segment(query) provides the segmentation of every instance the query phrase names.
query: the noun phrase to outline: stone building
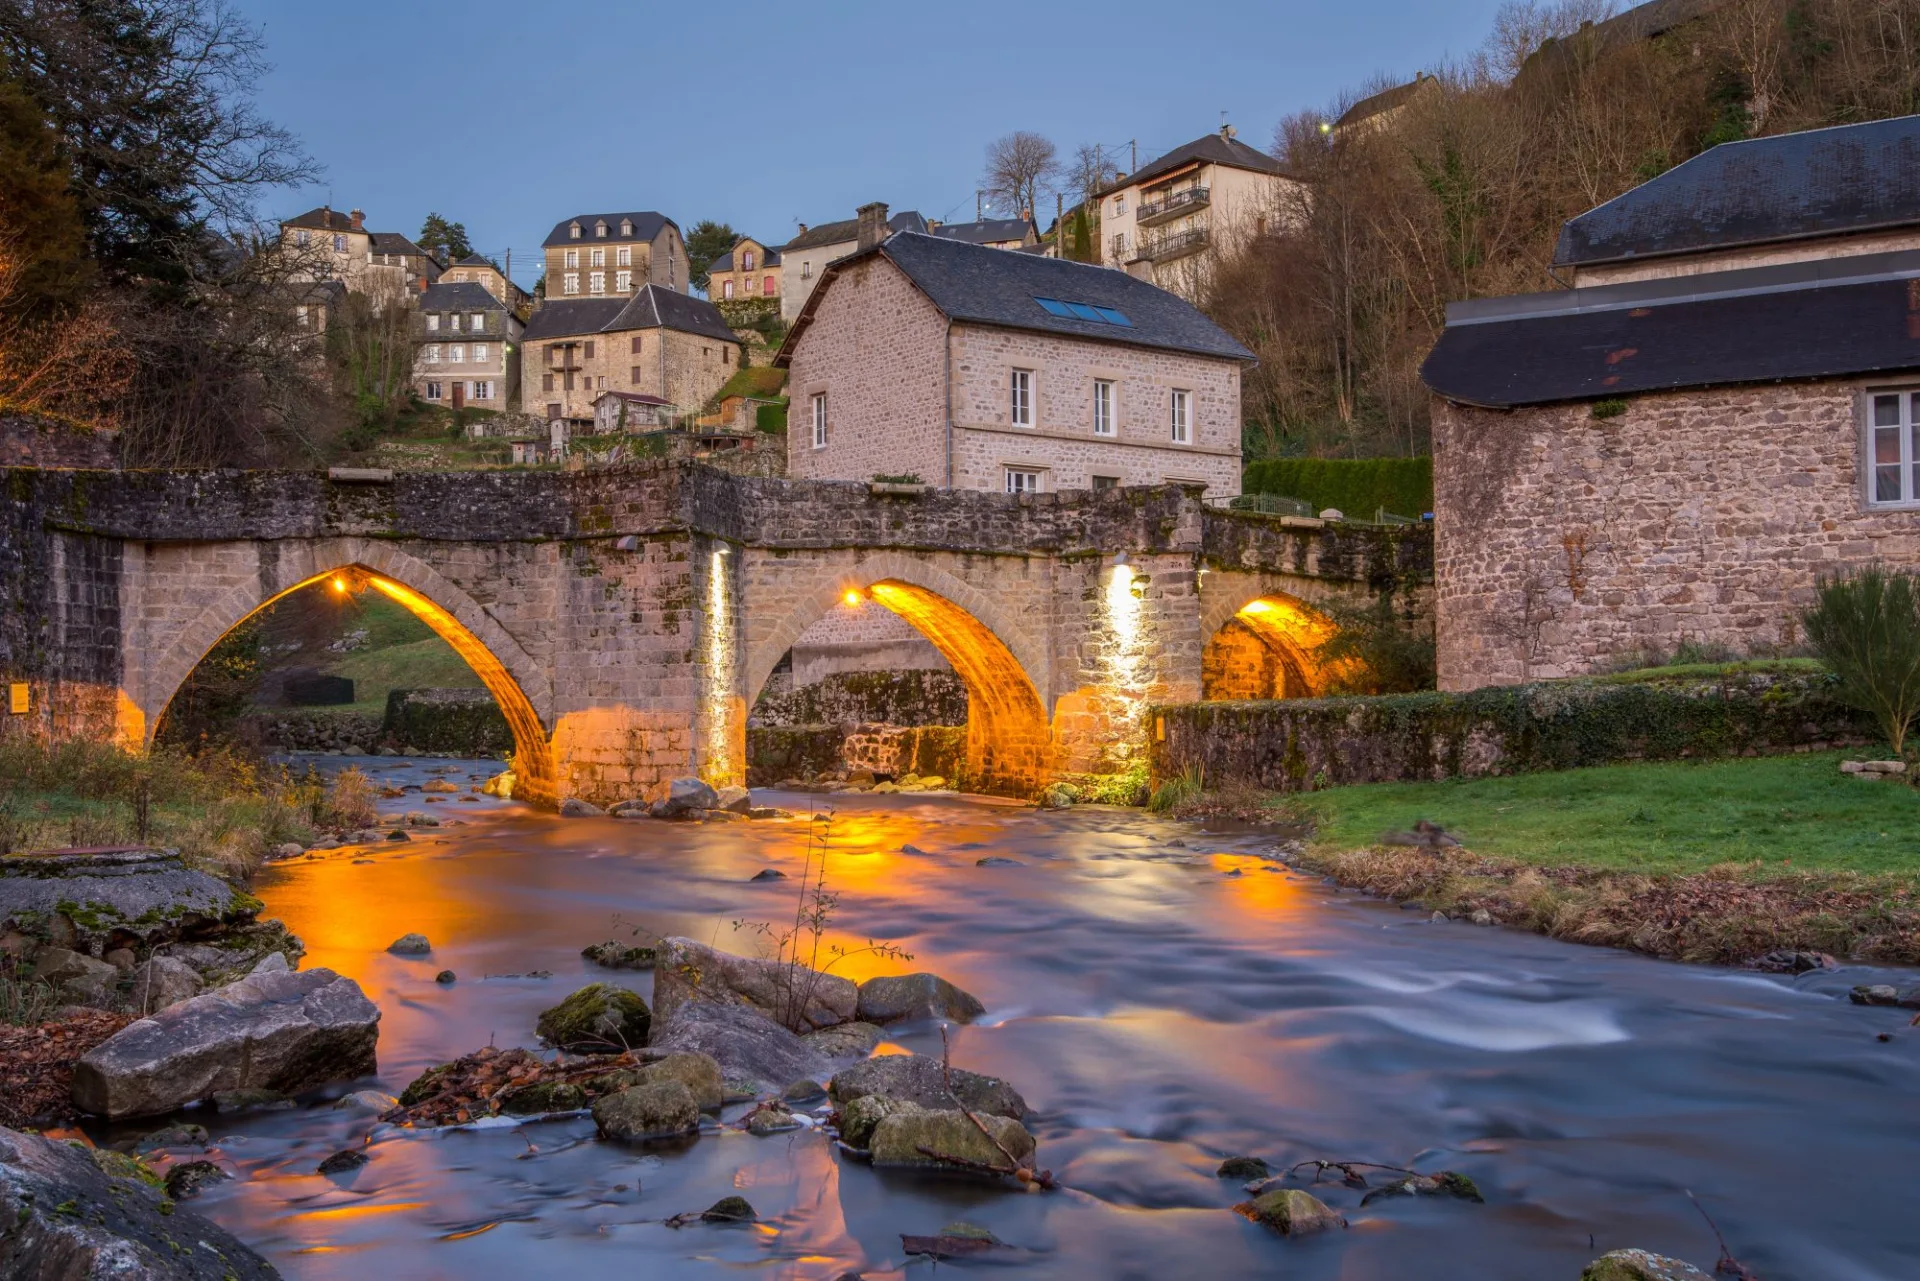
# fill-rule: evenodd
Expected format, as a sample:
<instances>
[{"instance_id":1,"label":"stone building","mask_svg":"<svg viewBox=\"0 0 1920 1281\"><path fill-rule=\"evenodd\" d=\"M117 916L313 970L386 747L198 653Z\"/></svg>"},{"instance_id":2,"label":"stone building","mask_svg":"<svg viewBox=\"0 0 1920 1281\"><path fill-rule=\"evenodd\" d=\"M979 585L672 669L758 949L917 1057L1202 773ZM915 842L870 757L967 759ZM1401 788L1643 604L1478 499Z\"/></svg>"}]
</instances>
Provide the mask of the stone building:
<instances>
[{"instance_id":1,"label":"stone building","mask_svg":"<svg viewBox=\"0 0 1920 1281\"><path fill-rule=\"evenodd\" d=\"M656 211L576 215L555 225L543 243L544 269L544 295L547 300L627 298L649 285L681 293L687 290L686 252L680 231L675 222Z\"/></svg>"},{"instance_id":2,"label":"stone building","mask_svg":"<svg viewBox=\"0 0 1920 1281\"><path fill-rule=\"evenodd\" d=\"M548 302L533 315L521 338L526 411L590 428L597 396L606 391L636 392L663 398L683 414L699 410L732 374L740 360L740 342L711 302L650 284L631 297Z\"/></svg>"},{"instance_id":3,"label":"stone building","mask_svg":"<svg viewBox=\"0 0 1920 1281\"><path fill-rule=\"evenodd\" d=\"M513 283L497 263L480 255L471 255L450 265L441 278L442 283L476 283L517 314L524 314L532 301L528 293Z\"/></svg>"},{"instance_id":4,"label":"stone building","mask_svg":"<svg viewBox=\"0 0 1920 1281\"><path fill-rule=\"evenodd\" d=\"M1822 576L1877 562L1899 567L1920 564L1920 164L1920 116L1723 144L1564 225L1554 267L1573 289L1456 304L1422 374L1435 395L1436 589L1441 687L1453 689L1599 671L1673 653L1685 643L1749 655L1791 651L1801 642L1798 619Z\"/></svg>"},{"instance_id":5,"label":"stone building","mask_svg":"<svg viewBox=\"0 0 1920 1281\"><path fill-rule=\"evenodd\" d=\"M715 301L779 300L781 287L782 261L779 249L771 249L751 237L741 237L728 253L714 260L709 266L708 298Z\"/></svg>"},{"instance_id":6,"label":"stone building","mask_svg":"<svg viewBox=\"0 0 1920 1281\"><path fill-rule=\"evenodd\" d=\"M397 233L375 233L366 229L363 211L356 209L343 213L324 206L285 220L280 225L282 251L289 255L292 280L341 282L349 292L365 295L381 303L396 302L404 305L424 277L430 257ZM376 239L386 247L377 255L374 249ZM401 245L414 250L410 256Z\"/></svg>"},{"instance_id":7,"label":"stone building","mask_svg":"<svg viewBox=\"0 0 1920 1281\"><path fill-rule=\"evenodd\" d=\"M1019 218L1007 219L984 219L966 223L929 223L929 233L941 238L957 240L972 244L1001 249L1028 249L1038 246L1040 237L1030 214Z\"/></svg>"},{"instance_id":8,"label":"stone building","mask_svg":"<svg viewBox=\"0 0 1920 1281\"><path fill-rule=\"evenodd\" d=\"M908 211L889 217L886 204L877 202L861 207L855 218L810 227L803 223L795 237L778 250L782 257L781 315L790 323L797 318L828 265L862 248L861 226L877 222L890 232L907 231L926 232L929 224L918 212Z\"/></svg>"},{"instance_id":9,"label":"stone building","mask_svg":"<svg viewBox=\"0 0 1920 1281\"><path fill-rule=\"evenodd\" d=\"M827 269L774 362L789 369L788 470L796 477L867 480L877 475L915 475L938 487L1023 493L1178 482L1203 486L1211 497L1239 494L1241 465L1240 380L1252 354L1181 298L1121 272L904 231L880 240L877 216L866 230L876 241Z\"/></svg>"},{"instance_id":10,"label":"stone building","mask_svg":"<svg viewBox=\"0 0 1920 1281\"><path fill-rule=\"evenodd\" d=\"M1391 130L1422 100L1429 97L1439 89L1438 77L1418 72L1414 80L1380 90L1356 101L1331 123L1331 133L1337 141Z\"/></svg>"},{"instance_id":11,"label":"stone building","mask_svg":"<svg viewBox=\"0 0 1920 1281\"><path fill-rule=\"evenodd\" d=\"M369 266L401 268L404 274L404 287L409 294L417 294L438 281L443 274L443 264L403 234L392 232L369 232L368 237Z\"/></svg>"},{"instance_id":12,"label":"stone building","mask_svg":"<svg viewBox=\"0 0 1920 1281\"><path fill-rule=\"evenodd\" d=\"M419 296L415 321L414 393L429 403L456 409L467 407L501 410L519 407L522 322L500 299L476 282L438 283Z\"/></svg>"},{"instance_id":13,"label":"stone building","mask_svg":"<svg viewBox=\"0 0 1920 1281\"><path fill-rule=\"evenodd\" d=\"M1102 265L1118 268L1194 301L1202 295L1212 261L1283 216L1299 199L1300 185L1283 173L1278 160L1237 139L1230 125L1171 151L1098 191Z\"/></svg>"}]
</instances>

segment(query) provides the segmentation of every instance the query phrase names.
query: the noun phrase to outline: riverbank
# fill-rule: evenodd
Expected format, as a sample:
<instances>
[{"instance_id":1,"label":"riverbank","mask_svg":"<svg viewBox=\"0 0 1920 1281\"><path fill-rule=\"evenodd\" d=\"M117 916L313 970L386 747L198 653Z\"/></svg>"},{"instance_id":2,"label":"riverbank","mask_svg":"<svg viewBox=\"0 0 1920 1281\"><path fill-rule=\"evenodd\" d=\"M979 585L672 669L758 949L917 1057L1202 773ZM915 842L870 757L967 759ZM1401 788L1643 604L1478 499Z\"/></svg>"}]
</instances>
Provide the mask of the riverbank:
<instances>
[{"instance_id":1,"label":"riverbank","mask_svg":"<svg viewBox=\"0 0 1920 1281\"><path fill-rule=\"evenodd\" d=\"M1183 817L1222 817L1311 827L1290 856L1299 866L1365 890L1455 917L1503 924L1568 941L1627 948L1670 960L1749 965L1777 952L1809 952L1874 963L1920 965L1920 791L1900 780L1870 781L1839 771L1843 753L1828 752L1707 762L1651 762L1481 779L1365 785L1292 796L1241 789L1190 798L1175 811Z\"/></svg>"}]
</instances>

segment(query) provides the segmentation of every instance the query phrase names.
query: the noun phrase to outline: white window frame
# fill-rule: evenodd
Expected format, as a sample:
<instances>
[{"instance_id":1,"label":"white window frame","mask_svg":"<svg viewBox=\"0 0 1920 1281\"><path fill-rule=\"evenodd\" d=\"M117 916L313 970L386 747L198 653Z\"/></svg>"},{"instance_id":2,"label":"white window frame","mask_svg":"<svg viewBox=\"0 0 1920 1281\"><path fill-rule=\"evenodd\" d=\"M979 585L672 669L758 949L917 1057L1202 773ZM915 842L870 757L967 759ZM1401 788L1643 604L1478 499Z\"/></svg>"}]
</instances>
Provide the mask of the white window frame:
<instances>
[{"instance_id":1,"label":"white window frame","mask_svg":"<svg viewBox=\"0 0 1920 1281\"><path fill-rule=\"evenodd\" d=\"M309 231L304 229L296 229L294 238L296 246L304 248L309 246L311 242L311 236Z\"/></svg>"},{"instance_id":2,"label":"white window frame","mask_svg":"<svg viewBox=\"0 0 1920 1281\"><path fill-rule=\"evenodd\" d=\"M469 318L469 327L471 332L479 333L484 331L485 327L485 317L484 313L472 313Z\"/></svg>"},{"instance_id":3,"label":"white window frame","mask_svg":"<svg viewBox=\"0 0 1920 1281\"><path fill-rule=\"evenodd\" d=\"M461 344L452 344L447 349L448 354L447 358L449 363L463 363L465 359L465 347Z\"/></svg>"},{"instance_id":4,"label":"white window frame","mask_svg":"<svg viewBox=\"0 0 1920 1281\"><path fill-rule=\"evenodd\" d=\"M590 251L589 265L595 267L603 267L606 265L605 256L605 249L596 247Z\"/></svg>"},{"instance_id":5,"label":"white window frame","mask_svg":"<svg viewBox=\"0 0 1920 1281\"><path fill-rule=\"evenodd\" d=\"M605 271L590 271L589 276L589 292L593 294L601 294L605 292L606 275Z\"/></svg>"},{"instance_id":6,"label":"white window frame","mask_svg":"<svg viewBox=\"0 0 1920 1281\"><path fill-rule=\"evenodd\" d=\"M1115 216L1123 216L1126 212L1127 203L1125 193L1116 196L1114 200L1114 211Z\"/></svg>"},{"instance_id":7,"label":"white window frame","mask_svg":"<svg viewBox=\"0 0 1920 1281\"><path fill-rule=\"evenodd\" d=\"M631 246L623 246L616 247L615 266L631 266Z\"/></svg>"},{"instance_id":8,"label":"white window frame","mask_svg":"<svg viewBox=\"0 0 1920 1281\"><path fill-rule=\"evenodd\" d=\"M730 278L722 281L722 286L723 300L732 300L734 296L734 281Z\"/></svg>"},{"instance_id":9,"label":"white window frame","mask_svg":"<svg viewBox=\"0 0 1920 1281\"><path fill-rule=\"evenodd\" d=\"M1003 469L1004 475L1004 491L1009 494L1031 494L1044 492L1045 471L1041 468L1008 466Z\"/></svg>"},{"instance_id":10,"label":"white window frame","mask_svg":"<svg viewBox=\"0 0 1920 1281\"><path fill-rule=\"evenodd\" d=\"M564 251L564 256L563 265L568 268L575 268L579 267L579 251L576 249L569 249Z\"/></svg>"},{"instance_id":11,"label":"white window frame","mask_svg":"<svg viewBox=\"0 0 1920 1281\"><path fill-rule=\"evenodd\" d=\"M1035 425L1034 389L1035 383L1035 370L1014 367L1009 370L1009 422L1011 426L1030 429Z\"/></svg>"},{"instance_id":12,"label":"white window frame","mask_svg":"<svg viewBox=\"0 0 1920 1281\"><path fill-rule=\"evenodd\" d=\"M448 327L450 332L459 332L461 329L461 313L448 313Z\"/></svg>"},{"instance_id":13,"label":"white window frame","mask_svg":"<svg viewBox=\"0 0 1920 1281\"><path fill-rule=\"evenodd\" d=\"M485 343L477 343L472 345L471 358L476 363L485 363L489 358L489 346Z\"/></svg>"},{"instance_id":14,"label":"white window frame","mask_svg":"<svg viewBox=\"0 0 1920 1281\"><path fill-rule=\"evenodd\" d=\"M492 380L477 380L472 383L470 398L478 400L493 398Z\"/></svg>"},{"instance_id":15,"label":"white window frame","mask_svg":"<svg viewBox=\"0 0 1920 1281\"><path fill-rule=\"evenodd\" d=\"M1874 510L1920 510L1920 385L1870 388L1862 397L1863 496L1867 507ZM1884 424L1879 421L1879 410L1885 402L1891 402L1895 421ZM1882 462L1881 444L1892 445L1892 460ZM1894 494L1883 497L1882 484L1891 480Z\"/></svg>"},{"instance_id":16,"label":"white window frame","mask_svg":"<svg viewBox=\"0 0 1920 1281\"><path fill-rule=\"evenodd\" d=\"M1190 389L1170 389L1169 408L1170 437L1173 444L1188 445L1192 443L1192 395Z\"/></svg>"},{"instance_id":17,"label":"white window frame","mask_svg":"<svg viewBox=\"0 0 1920 1281\"><path fill-rule=\"evenodd\" d=\"M430 380L425 383L425 398L429 401L437 401L443 399L441 382L434 380Z\"/></svg>"},{"instance_id":18,"label":"white window frame","mask_svg":"<svg viewBox=\"0 0 1920 1281\"><path fill-rule=\"evenodd\" d=\"M429 313L426 317L426 328L428 332L437 332L440 327L440 315L437 313Z\"/></svg>"},{"instance_id":19,"label":"white window frame","mask_svg":"<svg viewBox=\"0 0 1920 1281\"><path fill-rule=\"evenodd\" d=\"M812 417L812 448L817 449L825 448L828 442L828 398L825 392L815 394L811 397Z\"/></svg>"},{"instance_id":20,"label":"white window frame","mask_svg":"<svg viewBox=\"0 0 1920 1281\"><path fill-rule=\"evenodd\" d=\"M632 291L632 271L617 271L616 276L616 292L624 293Z\"/></svg>"},{"instance_id":21,"label":"white window frame","mask_svg":"<svg viewBox=\"0 0 1920 1281\"><path fill-rule=\"evenodd\" d=\"M437 344L429 344L425 349L425 360L429 363L439 363L441 356L441 347Z\"/></svg>"},{"instance_id":22,"label":"white window frame","mask_svg":"<svg viewBox=\"0 0 1920 1281\"><path fill-rule=\"evenodd\" d=\"M801 267L801 278L803 281L812 279L811 264L810 260L803 260Z\"/></svg>"},{"instance_id":23,"label":"white window frame","mask_svg":"<svg viewBox=\"0 0 1920 1281\"><path fill-rule=\"evenodd\" d=\"M563 294L571 295L579 293L580 276L578 272L568 272L563 274Z\"/></svg>"},{"instance_id":24,"label":"white window frame","mask_svg":"<svg viewBox=\"0 0 1920 1281\"><path fill-rule=\"evenodd\" d=\"M333 244L334 252L344 254L348 252L348 239L346 235L342 234L336 234L333 238Z\"/></svg>"},{"instance_id":25,"label":"white window frame","mask_svg":"<svg viewBox=\"0 0 1920 1281\"><path fill-rule=\"evenodd\" d=\"M1093 381L1092 396L1092 430L1095 437L1110 438L1116 436L1114 406L1116 384L1114 380L1097 378Z\"/></svg>"}]
</instances>

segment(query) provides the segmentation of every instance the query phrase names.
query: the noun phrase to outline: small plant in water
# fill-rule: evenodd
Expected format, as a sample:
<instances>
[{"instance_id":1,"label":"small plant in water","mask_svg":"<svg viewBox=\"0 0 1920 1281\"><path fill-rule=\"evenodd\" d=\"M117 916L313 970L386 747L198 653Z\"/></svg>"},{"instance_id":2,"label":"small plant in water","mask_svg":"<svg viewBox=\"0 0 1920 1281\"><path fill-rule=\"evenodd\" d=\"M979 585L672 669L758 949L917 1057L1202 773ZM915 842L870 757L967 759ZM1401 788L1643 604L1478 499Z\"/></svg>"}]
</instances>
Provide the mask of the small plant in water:
<instances>
[{"instance_id":1,"label":"small plant in water","mask_svg":"<svg viewBox=\"0 0 1920 1281\"><path fill-rule=\"evenodd\" d=\"M1153 791L1148 807L1155 813L1172 813L1196 799L1205 791L1204 765L1196 762L1183 766L1179 773L1165 780Z\"/></svg>"}]
</instances>

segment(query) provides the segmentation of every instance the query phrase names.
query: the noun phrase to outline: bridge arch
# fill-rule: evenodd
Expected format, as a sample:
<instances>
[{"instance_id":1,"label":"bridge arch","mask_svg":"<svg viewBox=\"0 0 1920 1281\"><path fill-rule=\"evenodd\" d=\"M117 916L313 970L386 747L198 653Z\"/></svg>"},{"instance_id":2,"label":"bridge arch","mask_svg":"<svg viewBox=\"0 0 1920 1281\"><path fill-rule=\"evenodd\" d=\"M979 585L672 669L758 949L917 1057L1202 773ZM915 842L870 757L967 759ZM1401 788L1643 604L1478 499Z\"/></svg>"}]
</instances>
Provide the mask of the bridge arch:
<instances>
[{"instance_id":1,"label":"bridge arch","mask_svg":"<svg viewBox=\"0 0 1920 1281\"><path fill-rule=\"evenodd\" d=\"M1316 651L1338 632L1330 616L1298 597L1282 591L1257 589L1215 599L1202 618L1202 697L1207 701L1315 697L1323 695L1342 672L1343 664L1323 662Z\"/></svg>"},{"instance_id":2,"label":"bridge arch","mask_svg":"<svg viewBox=\"0 0 1920 1281\"><path fill-rule=\"evenodd\" d=\"M515 739L516 796L550 802L556 795L557 776L547 729L552 720L552 683L519 643L471 597L421 560L389 544L359 540L324 540L262 560L259 573L216 593L177 633L158 658L148 662L141 682L145 744L150 744L167 710L196 666L235 627L275 602L314 584L332 579L342 590L375 589L408 609L465 660L499 704Z\"/></svg>"},{"instance_id":3,"label":"bridge arch","mask_svg":"<svg viewBox=\"0 0 1920 1281\"><path fill-rule=\"evenodd\" d=\"M968 691L967 785L977 791L1029 795L1043 783L1052 763L1051 735L1042 691L1043 651L1019 630L992 598L950 573L917 558L887 552L822 574L749 652L746 677L747 707L754 705L778 661L809 627L836 608L885 608L903 618L930 641L961 678Z\"/></svg>"}]
</instances>

